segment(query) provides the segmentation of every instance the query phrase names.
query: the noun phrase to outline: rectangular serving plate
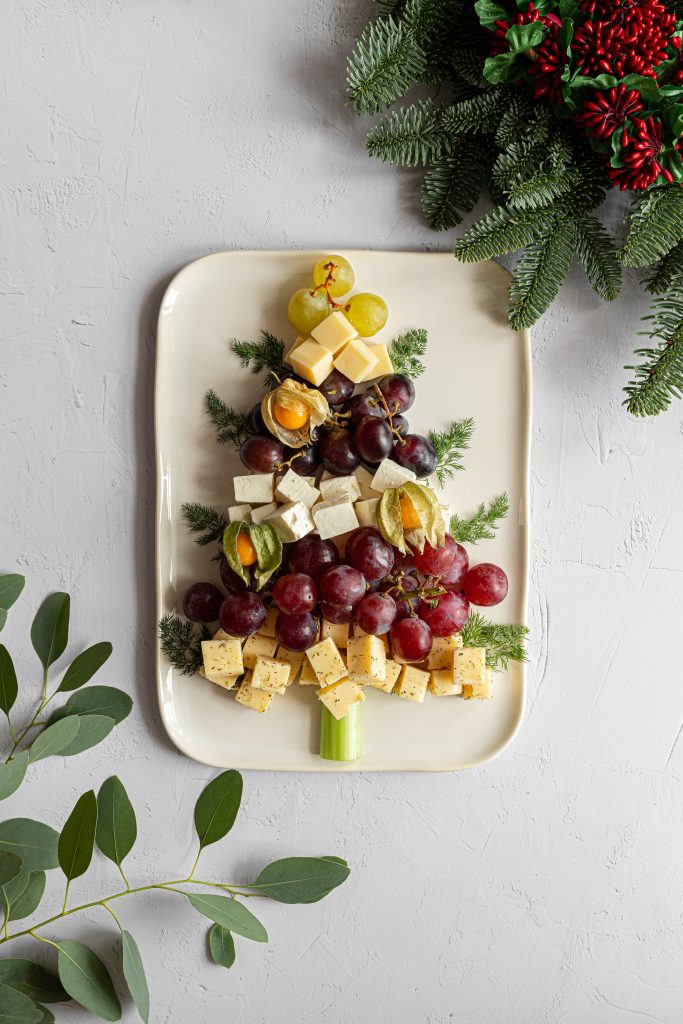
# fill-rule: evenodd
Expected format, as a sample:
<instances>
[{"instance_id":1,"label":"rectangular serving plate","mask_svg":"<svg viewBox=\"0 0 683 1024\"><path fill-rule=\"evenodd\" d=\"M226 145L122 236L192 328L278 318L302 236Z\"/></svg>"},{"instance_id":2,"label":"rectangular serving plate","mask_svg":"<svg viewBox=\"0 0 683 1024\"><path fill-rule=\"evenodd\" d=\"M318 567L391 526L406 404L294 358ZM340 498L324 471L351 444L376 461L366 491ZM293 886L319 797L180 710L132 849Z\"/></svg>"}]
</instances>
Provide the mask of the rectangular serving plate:
<instances>
[{"instance_id":1,"label":"rectangular serving plate","mask_svg":"<svg viewBox=\"0 0 683 1024\"><path fill-rule=\"evenodd\" d=\"M493 561L505 567L511 586L502 606L483 610L497 621L525 622L528 567L528 506L531 382L529 335L511 331L505 319L509 274L495 263L460 264L449 254L342 250L356 271L356 290L380 294L389 306L389 322L375 340L387 341L409 328L424 327L429 335L425 373L417 382L417 398L408 416L414 432L445 428L452 420L472 416L477 427L462 471L444 489L450 505L463 517L504 490L510 498L511 512L494 539L469 548L471 561ZM157 617L179 610L185 587L198 579L218 580L212 550L195 545L179 511L185 501L198 501L221 509L233 504L232 476L244 471L234 450L218 445L203 410L203 397L210 387L237 409L248 410L263 394L261 381L242 368L230 348L232 338L257 339L264 328L291 343L296 333L285 319L289 295L309 281L313 264L330 250L304 252L223 252L201 258L181 270L167 289L159 315L155 393L157 472ZM158 696L163 723L172 741L185 755L209 765L247 769L337 772L373 770L453 771L482 764L497 756L511 742L522 720L525 698L525 666L513 663L507 672L494 674L494 698L486 702L427 696L421 706L367 689L363 715L363 759L349 764L322 760L318 755L319 712L313 688L294 685L263 716L237 705L232 695L197 676L185 677L168 664L157 643Z\"/></svg>"}]
</instances>

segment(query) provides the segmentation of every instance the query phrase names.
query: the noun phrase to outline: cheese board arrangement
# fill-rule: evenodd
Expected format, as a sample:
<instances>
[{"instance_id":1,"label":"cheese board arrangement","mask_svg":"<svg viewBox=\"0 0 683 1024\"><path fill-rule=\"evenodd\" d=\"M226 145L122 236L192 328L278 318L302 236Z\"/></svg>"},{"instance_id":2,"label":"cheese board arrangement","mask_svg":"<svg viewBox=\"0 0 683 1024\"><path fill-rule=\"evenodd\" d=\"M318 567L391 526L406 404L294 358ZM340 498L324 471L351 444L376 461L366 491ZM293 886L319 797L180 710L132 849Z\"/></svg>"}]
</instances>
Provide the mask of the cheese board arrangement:
<instances>
[{"instance_id":1,"label":"cheese board arrangement","mask_svg":"<svg viewBox=\"0 0 683 1024\"><path fill-rule=\"evenodd\" d=\"M179 504L183 521L205 558L204 570L172 598L181 615L161 599L159 636L160 694L165 723L178 743L180 731L163 691L191 683L197 702L207 699L222 717L230 706L229 736L246 732L257 741L256 719L272 721L290 701L320 726L306 742L306 769L318 753L321 768L379 767L364 743L364 718L387 715L383 701L416 710L429 703L440 718L445 704L495 706L499 681L509 713L510 666L522 667L527 630L523 623L490 620L488 611L507 601L509 568L475 556L476 542L492 540L510 510L509 494L489 489L472 514L454 504L447 488L459 474L476 425L471 417L414 427L408 422L422 381L431 369L429 331L413 326L388 334L389 304L377 294L355 290L356 260L327 253L318 257L285 305L292 336L285 340L262 329L259 341L226 339L232 375L240 362L265 385L253 398L231 406L212 386L204 393L204 411L219 443L239 457L241 467L223 480L219 507L187 498ZM523 594L525 579L516 579L515 595ZM266 749L273 726L262 734ZM257 766L271 766L266 753Z\"/></svg>"}]
</instances>

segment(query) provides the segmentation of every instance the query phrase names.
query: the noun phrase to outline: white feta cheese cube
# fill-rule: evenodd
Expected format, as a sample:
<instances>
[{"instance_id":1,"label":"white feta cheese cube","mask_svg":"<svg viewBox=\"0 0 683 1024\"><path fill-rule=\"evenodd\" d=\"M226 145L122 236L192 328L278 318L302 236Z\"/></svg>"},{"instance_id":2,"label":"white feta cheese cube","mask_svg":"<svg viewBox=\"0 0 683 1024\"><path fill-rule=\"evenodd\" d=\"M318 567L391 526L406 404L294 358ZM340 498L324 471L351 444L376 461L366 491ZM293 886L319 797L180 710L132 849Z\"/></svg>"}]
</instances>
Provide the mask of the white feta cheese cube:
<instances>
[{"instance_id":1,"label":"white feta cheese cube","mask_svg":"<svg viewBox=\"0 0 683 1024\"><path fill-rule=\"evenodd\" d=\"M354 506L360 525L364 527L378 527L377 511L380 500L379 498L371 498L359 501L356 501Z\"/></svg>"},{"instance_id":2,"label":"white feta cheese cube","mask_svg":"<svg viewBox=\"0 0 683 1024\"><path fill-rule=\"evenodd\" d=\"M360 498L360 486L355 476L334 477L321 481L320 488L320 494L323 501L338 500L345 500L353 502Z\"/></svg>"},{"instance_id":3,"label":"white feta cheese cube","mask_svg":"<svg viewBox=\"0 0 683 1024\"><path fill-rule=\"evenodd\" d=\"M278 482L275 489L275 496L278 501L285 503L292 503L301 502L309 509L318 499L321 492L309 483L307 479L299 475L290 468Z\"/></svg>"},{"instance_id":4,"label":"white feta cheese cube","mask_svg":"<svg viewBox=\"0 0 683 1024\"><path fill-rule=\"evenodd\" d=\"M252 510L251 505L247 504L240 504L242 505L231 506L227 511L229 522L237 522L241 521L246 523L250 523Z\"/></svg>"},{"instance_id":5,"label":"white feta cheese cube","mask_svg":"<svg viewBox=\"0 0 683 1024\"><path fill-rule=\"evenodd\" d=\"M265 504L273 501L274 474L251 474L233 477L235 499L236 503Z\"/></svg>"},{"instance_id":6,"label":"white feta cheese cube","mask_svg":"<svg viewBox=\"0 0 683 1024\"><path fill-rule=\"evenodd\" d=\"M252 512L252 517L251 521L253 525L259 525L275 513L278 508L277 504L273 502L256 508Z\"/></svg>"},{"instance_id":7,"label":"white feta cheese cube","mask_svg":"<svg viewBox=\"0 0 683 1024\"><path fill-rule=\"evenodd\" d=\"M290 543L298 540L315 530L314 523L309 510L303 502L298 501L282 506L269 515L268 521L275 529L284 543Z\"/></svg>"},{"instance_id":8,"label":"white feta cheese cube","mask_svg":"<svg viewBox=\"0 0 683 1024\"><path fill-rule=\"evenodd\" d=\"M389 459L385 459L380 464L377 470L372 478L371 485L375 491L382 492L387 489L398 487L409 481L415 481L417 478L414 472L399 465L395 462Z\"/></svg>"},{"instance_id":9,"label":"white feta cheese cube","mask_svg":"<svg viewBox=\"0 0 683 1024\"><path fill-rule=\"evenodd\" d=\"M378 492L371 486L373 475L363 466L359 466L354 472L354 476L358 483L360 491L360 500L378 498Z\"/></svg>"},{"instance_id":10,"label":"white feta cheese cube","mask_svg":"<svg viewBox=\"0 0 683 1024\"><path fill-rule=\"evenodd\" d=\"M330 539L358 528L359 524L353 505L350 501L342 500L330 500L317 503L311 510L316 529L322 539Z\"/></svg>"}]
</instances>

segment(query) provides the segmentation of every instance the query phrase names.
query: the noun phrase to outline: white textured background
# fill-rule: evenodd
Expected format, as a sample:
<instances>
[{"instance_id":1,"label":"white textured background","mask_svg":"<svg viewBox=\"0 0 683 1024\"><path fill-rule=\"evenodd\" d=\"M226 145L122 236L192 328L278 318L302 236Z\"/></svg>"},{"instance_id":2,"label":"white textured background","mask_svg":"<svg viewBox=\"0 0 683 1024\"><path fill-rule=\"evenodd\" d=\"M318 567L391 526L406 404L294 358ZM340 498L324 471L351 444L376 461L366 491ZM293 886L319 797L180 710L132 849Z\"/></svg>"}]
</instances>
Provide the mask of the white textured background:
<instances>
[{"instance_id":1,"label":"white textured background","mask_svg":"<svg viewBox=\"0 0 683 1024\"><path fill-rule=\"evenodd\" d=\"M643 301L631 279L618 306L600 306L577 273L535 334L530 697L526 724L512 750L490 766L458 776L246 776L246 803L235 835L206 858L230 876L244 878L272 857L296 852L344 854L355 869L347 885L318 906L261 908L272 935L267 949L239 941L237 966L228 974L206 962L203 924L190 909L167 898L145 898L118 909L141 945L149 974L156 1022L351 1024L481 1024L611 1024L634 1020L679 1022L682 1008L683 701L679 642L683 571L682 407L652 423L635 422L620 408L620 390ZM427 233L416 212L411 178L365 159L362 125L343 103L344 58L371 5L365 0L255 0L4 0L0 16L2 107L0 126L0 566L25 572L30 583L3 636L18 658L28 696L39 680L26 635L32 612L45 592L62 587L74 593L73 643L111 638L116 652L102 680L128 688L136 700L134 715L102 746L73 760L44 760L2 812L41 815L58 827L80 792L117 770L136 801L142 833L128 872L136 880L172 876L192 858L191 810L209 770L178 755L164 738L155 707L153 668L153 450L151 396L156 308L168 278L187 261L216 249L300 246L447 247L450 240ZM98 933L94 945L111 961L113 923L104 912L59 931L77 938ZM73 888L85 898L117 884L113 873L101 866ZM68 1008L60 1020L81 1023L87 1015ZM124 1021L137 1019L127 1002Z\"/></svg>"}]
</instances>

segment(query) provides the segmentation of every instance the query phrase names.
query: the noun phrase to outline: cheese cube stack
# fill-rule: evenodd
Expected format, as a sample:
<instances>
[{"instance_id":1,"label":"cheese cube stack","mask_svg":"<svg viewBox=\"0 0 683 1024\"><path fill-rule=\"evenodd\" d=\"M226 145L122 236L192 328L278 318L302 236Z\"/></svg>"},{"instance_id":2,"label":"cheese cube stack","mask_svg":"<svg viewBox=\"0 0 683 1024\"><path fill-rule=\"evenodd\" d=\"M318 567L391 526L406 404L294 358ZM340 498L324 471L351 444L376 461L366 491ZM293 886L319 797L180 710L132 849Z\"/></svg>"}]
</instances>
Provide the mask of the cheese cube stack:
<instances>
[{"instance_id":1,"label":"cheese cube stack","mask_svg":"<svg viewBox=\"0 0 683 1024\"><path fill-rule=\"evenodd\" d=\"M271 694L285 694L291 671L291 666L288 662L269 657L258 655L256 659L251 680L251 688L261 690Z\"/></svg>"},{"instance_id":2,"label":"cheese cube stack","mask_svg":"<svg viewBox=\"0 0 683 1024\"><path fill-rule=\"evenodd\" d=\"M328 377L333 368L333 354L313 339L308 339L289 352L292 368L300 377L317 387Z\"/></svg>"},{"instance_id":3,"label":"cheese cube stack","mask_svg":"<svg viewBox=\"0 0 683 1024\"><path fill-rule=\"evenodd\" d=\"M351 340L358 338L358 333L342 311L334 311L311 331L311 336L335 357Z\"/></svg>"},{"instance_id":4,"label":"cheese cube stack","mask_svg":"<svg viewBox=\"0 0 683 1024\"><path fill-rule=\"evenodd\" d=\"M329 636L306 651L306 655L312 667L319 685L326 688L347 676L347 668L333 639Z\"/></svg>"},{"instance_id":5,"label":"cheese cube stack","mask_svg":"<svg viewBox=\"0 0 683 1024\"><path fill-rule=\"evenodd\" d=\"M392 693L403 666L392 659L386 659L386 677L384 681L367 678L364 685L368 685L387 693Z\"/></svg>"},{"instance_id":6,"label":"cheese cube stack","mask_svg":"<svg viewBox=\"0 0 683 1024\"><path fill-rule=\"evenodd\" d=\"M355 704L365 701L365 695L361 687L348 679L343 679L335 683L316 691L319 699L336 719L340 720L346 716Z\"/></svg>"},{"instance_id":7,"label":"cheese cube stack","mask_svg":"<svg viewBox=\"0 0 683 1024\"><path fill-rule=\"evenodd\" d=\"M315 672L309 660L306 657L302 664L298 682L299 682L299 685L305 686L312 685L319 686L319 682Z\"/></svg>"},{"instance_id":8,"label":"cheese cube stack","mask_svg":"<svg viewBox=\"0 0 683 1024\"><path fill-rule=\"evenodd\" d=\"M429 673L418 668L412 665L404 664L401 669L401 673L395 688L395 693L400 697L404 699L419 703L424 701L425 696L430 679Z\"/></svg>"},{"instance_id":9,"label":"cheese cube stack","mask_svg":"<svg viewBox=\"0 0 683 1024\"><path fill-rule=\"evenodd\" d=\"M483 682L479 682L475 684L463 684L463 695L465 699L490 699L492 695L492 669L486 668L484 672L484 677Z\"/></svg>"},{"instance_id":10,"label":"cheese cube stack","mask_svg":"<svg viewBox=\"0 0 683 1024\"><path fill-rule=\"evenodd\" d=\"M302 667L305 657L304 652L298 652L292 651L281 645L277 647L276 656L277 659L288 663L290 667L290 671L287 683L287 686L291 685L296 679Z\"/></svg>"},{"instance_id":11,"label":"cheese cube stack","mask_svg":"<svg viewBox=\"0 0 683 1024\"><path fill-rule=\"evenodd\" d=\"M448 669L452 671L453 665L453 651L457 648L462 648L463 645L462 638L458 633L448 637L433 637L431 650L427 658L427 670L435 670Z\"/></svg>"},{"instance_id":12,"label":"cheese cube stack","mask_svg":"<svg viewBox=\"0 0 683 1024\"><path fill-rule=\"evenodd\" d=\"M373 349L360 339L356 338L348 343L334 360L334 367L355 383L359 383L373 376L375 371L379 364L379 357L373 353Z\"/></svg>"},{"instance_id":13,"label":"cheese cube stack","mask_svg":"<svg viewBox=\"0 0 683 1024\"><path fill-rule=\"evenodd\" d=\"M387 677L387 665L386 650L380 637L371 635L363 635L350 638L347 647L347 660L350 680L362 683L385 682Z\"/></svg>"},{"instance_id":14,"label":"cheese cube stack","mask_svg":"<svg viewBox=\"0 0 683 1024\"><path fill-rule=\"evenodd\" d=\"M452 667L435 669L430 672L429 691L436 696L448 696L462 694L462 684L455 682Z\"/></svg>"},{"instance_id":15,"label":"cheese cube stack","mask_svg":"<svg viewBox=\"0 0 683 1024\"><path fill-rule=\"evenodd\" d=\"M268 637L257 633L248 637L244 643L242 650L242 658L245 669L252 670L255 668L256 661L259 656L271 658L274 657L278 644L277 640L273 637Z\"/></svg>"}]
</instances>

